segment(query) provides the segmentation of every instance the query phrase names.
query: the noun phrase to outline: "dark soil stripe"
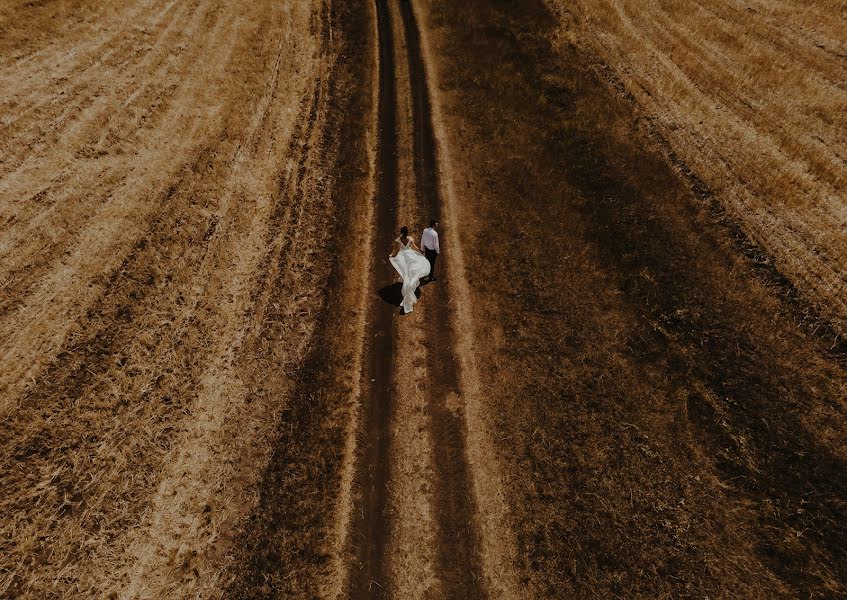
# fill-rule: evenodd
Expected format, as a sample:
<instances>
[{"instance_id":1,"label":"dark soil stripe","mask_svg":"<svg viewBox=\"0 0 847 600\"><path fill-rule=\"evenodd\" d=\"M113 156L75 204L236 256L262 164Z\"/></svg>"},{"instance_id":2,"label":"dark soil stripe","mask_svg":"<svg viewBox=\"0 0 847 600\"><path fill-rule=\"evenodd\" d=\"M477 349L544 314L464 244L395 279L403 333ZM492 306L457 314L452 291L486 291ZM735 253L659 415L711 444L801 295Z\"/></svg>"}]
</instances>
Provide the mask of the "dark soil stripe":
<instances>
[{"instance_id":1,"label":"dark soil stripe","mask_svg":"<svg viewBox=\"0 0 847 600\"><path fill-rule=\"evenodd\" d=\"M359 436L364 440L357 457L358 470L356 480L360 495L355 502L352 544L356 562L351 573L349 594L350 598L371 598L388 597L385 549L388 537L388 528L385 512L389 467L390 420L392 397L392 353L393 347L392 306L385 304L375 292L371 300L366 339L365 402ZM389 247L395 222L394 200L398 194L397 164L396 97L391 23L386 0L375 0L379 42L378 161L377 170L375 240L374 257L382 250Z\"/></svg>"}]
</instances>

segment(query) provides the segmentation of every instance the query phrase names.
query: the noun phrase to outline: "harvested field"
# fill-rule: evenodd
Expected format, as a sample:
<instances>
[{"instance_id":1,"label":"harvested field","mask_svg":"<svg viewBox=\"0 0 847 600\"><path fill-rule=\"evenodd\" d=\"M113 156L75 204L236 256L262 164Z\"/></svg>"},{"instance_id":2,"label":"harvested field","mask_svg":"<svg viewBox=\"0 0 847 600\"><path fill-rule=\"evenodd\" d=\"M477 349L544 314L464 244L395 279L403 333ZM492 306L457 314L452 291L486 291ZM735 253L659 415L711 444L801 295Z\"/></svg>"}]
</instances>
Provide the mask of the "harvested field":
<instances>
[{"instance_id":1,"label":"harvested field","mask_svg":"<svg viewBox=\"0 0 847 600\"><path fill-rule=\"evenodd\" d=\"M0 408L2 412L0 596L30 598L115 596L154 598L220 594L242 522L259 500L259 481L292 412L298 373L309 354L326 294L336 230L355 235L344 215L354 211L368 178L367 118L343 116L367 113L371 92L366 67L349 59L358 43L329 3L225 3L198 0L103 4L91 2L19 3L2 10L0 209ZM346 147L358 154L339 153L338 130L361 142Z\"/></svg>"},{"instance_id":2,"label":"harvested field","mask_svg":"<svg viewBox=\"0 0 847 600\"><path fill-rule=\"evenodd\" d=\"M477 341L474 351L481 379L480 401L492 424L517 543L515 559L528 596L592 598L679 597L744 598L833 598L847 594L845 448L847 421L847 366L832 338L798 325L805 307L786 294L777 276L748 257L731 222L668 158L665 147L642 128L640 113L607 82L607 71L597 71L595 55L561 42L561 25L541 2L486 3L427 2L445 146L450 149L449 178L456 200L470 288L466 311Z\"/></svg>"},{"instance_id":3,"label":"harvested field","mask_svg":"<svg viewBox=\"0 0 847 600\"><path fill-rule=\"evenodd\" d=\"M547 3L560 19L560 28L554 35L557 44L575 44L597 55L602 76L636 103L645 119L644 126L666 140L669 157L700 178L751 240L766 252L761 260L768 260L804 294L805 302L815 309L807 316L823 315L843 338L847 333L847 138L847 28L843 3L823 0L802 3L766 0L740 3L723 0L701 0L691 3L594 0L568 3L551 0Z\"/></svg>"},{"instance_id":4,"label":"harvested field","mask_svg":"<svg viewBox=\"0 0 847 600\"><path fill-rule=\"evenodd\" d=\"M8 0L0 11L0 598L421 598L847 598L847 360L844 343L844 255L840 121L843 49L834 4L752 3L747 9L703 0L685 13L674 3L442 0L223 2L216 0ZM403 224L418 238L430 219L440 220L442 255L412 314L398 313L400 287L385 255Z\"/></svg>"}]
</instances>

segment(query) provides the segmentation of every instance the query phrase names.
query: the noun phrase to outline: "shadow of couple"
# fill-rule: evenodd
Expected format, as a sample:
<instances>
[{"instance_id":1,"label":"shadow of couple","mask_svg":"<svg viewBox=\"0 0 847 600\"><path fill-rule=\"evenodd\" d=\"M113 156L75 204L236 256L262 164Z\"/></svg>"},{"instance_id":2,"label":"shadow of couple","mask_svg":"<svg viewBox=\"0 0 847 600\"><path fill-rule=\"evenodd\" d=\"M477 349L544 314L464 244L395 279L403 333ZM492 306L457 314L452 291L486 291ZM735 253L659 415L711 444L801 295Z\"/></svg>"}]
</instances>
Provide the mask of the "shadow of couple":
<instances>
[{"instance_id":1,"label":"shadow of couple","mask_svg":"<svg viewBox=\"0 0 847 600\"><path fill-rule=\"evenodd\" d=\"M378 290L378 293L382 300L391 305L398 307L402 304L402 282L397 282L384 287ZM420 298L421 294L421 287L427 283L422 281L419 287L415 291L416 298Z\"/></svg>"}]
</instances>

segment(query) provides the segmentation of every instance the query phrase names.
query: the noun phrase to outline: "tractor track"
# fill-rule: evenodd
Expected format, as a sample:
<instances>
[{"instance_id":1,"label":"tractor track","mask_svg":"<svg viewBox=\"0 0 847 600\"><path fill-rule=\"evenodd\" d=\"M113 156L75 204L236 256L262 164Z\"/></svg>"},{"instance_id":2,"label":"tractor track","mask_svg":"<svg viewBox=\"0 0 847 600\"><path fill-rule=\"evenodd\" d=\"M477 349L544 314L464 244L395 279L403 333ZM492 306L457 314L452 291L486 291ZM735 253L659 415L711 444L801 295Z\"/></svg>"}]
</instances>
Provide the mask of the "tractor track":
<instances>
[{"instance_id":1,"label":"tractor track","mask_svg":"<svg viewBox=\"0 0 847 600\"><path fill-rule=\"evenodd\" d=\"M429 312L428 336L432 344L428 357L431 390L430 415L432 422L432 444L437 482L435 498L438 518L439 566L449 597L476 598L482 596L476 584L480 572L476 551L478 545L477 534L473 524L475 509L470 493L468 466L465 459L465 430L463 418L449 409L447 402L451 394L460 395L459 378L450 310L451 291L449 273L427 291ZM417 23L411 2L400 2L408 58L413 111L414 161L417 196L424 215L442 221L437 162L437 145L433 129L429 94ZM446 260L437 264L437 276L443 275L447 267Z\"/></svg>"},{"instance_id":2,"label":"tractor track","mask_svg":"<svg viewBox=\"0 0 847 600\"><path fill-rule=\"evenodd\" d=\"M353 540L355 564L350 577L350 598L370 598L373 590L386 590L385 548L389 532L384 517L389 473L389 430L391 410L393 333L391 310L373 293L368 309L369 315L366 337L363 406L359 432L364 442L358 450L356 480L360 494L354 504ZM398 192L396 149L396 89L394 77L393 38L387 4L384 0L377 0L375 4L378 41L378 147L375 195L375 225L374 253L389 246L394 227L395 213L392 203Z\"/></svg>"},{"instance_id":3,"label":"tractor track","mask_svg":"<svg viewBox=\"0 0 847 600\"><path fill-rule=\"evenodd\" d=\"M449 275L442 260L437 266L439 281L425 290L425 322L412 324L423 329L427 341L426 386L433 479L433 501L437 567L441 593L448 598L481 598L478 537L474 523L475 508L470 492L470 478L465 457L465 428L462 414L449 408L450 399L461 395L451 320ZM408 2L398 3L403 35L397 37L392 27L392 13L386 0L375 0L379 52L378 153L374 257L390 246L396 228L397 200L400 193L398 156L410 149L414 170L416 206L422 217L439 219L441 210L437 164L437 146L433 130L426 75L413 6ZM354 598L394 597L388 548L392 530L387 508L391 503L391 434L395 381L393 358L397 328L392 325L392 309L375 295L371 303L368 335L365 404L360 425L360 439L365 440L358 456L358 485L360 496L354 507L355 528L353 542L356 563L351 571L349 597ZM412 140L402 140L398 136L401 94L409 94L412 108ZM405 55L408 64L409 86L398 85L395 57ZM412 149L400 148L401 141L411 141Z\"/></svg>"}]
</instances>

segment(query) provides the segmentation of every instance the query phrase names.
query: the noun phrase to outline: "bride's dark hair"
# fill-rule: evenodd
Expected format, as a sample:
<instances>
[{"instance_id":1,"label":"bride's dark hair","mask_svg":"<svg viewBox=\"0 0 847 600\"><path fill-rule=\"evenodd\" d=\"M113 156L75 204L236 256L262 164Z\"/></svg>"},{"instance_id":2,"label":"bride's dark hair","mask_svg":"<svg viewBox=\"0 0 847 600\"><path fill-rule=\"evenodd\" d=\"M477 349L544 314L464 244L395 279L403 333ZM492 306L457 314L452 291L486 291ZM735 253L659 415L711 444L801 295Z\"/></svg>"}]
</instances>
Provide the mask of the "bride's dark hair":
<instances>
[{"instance_id":1,"label":"bride's dark hair","mask_svg":"<svg viewBox=\"0 0 847 600\"><path fill-rule=\"evenodd\" d=\"M408 227L406 226L402 226L400 230L401 235L404 236L408 236Z\"/></svg>"}]
</instances>

